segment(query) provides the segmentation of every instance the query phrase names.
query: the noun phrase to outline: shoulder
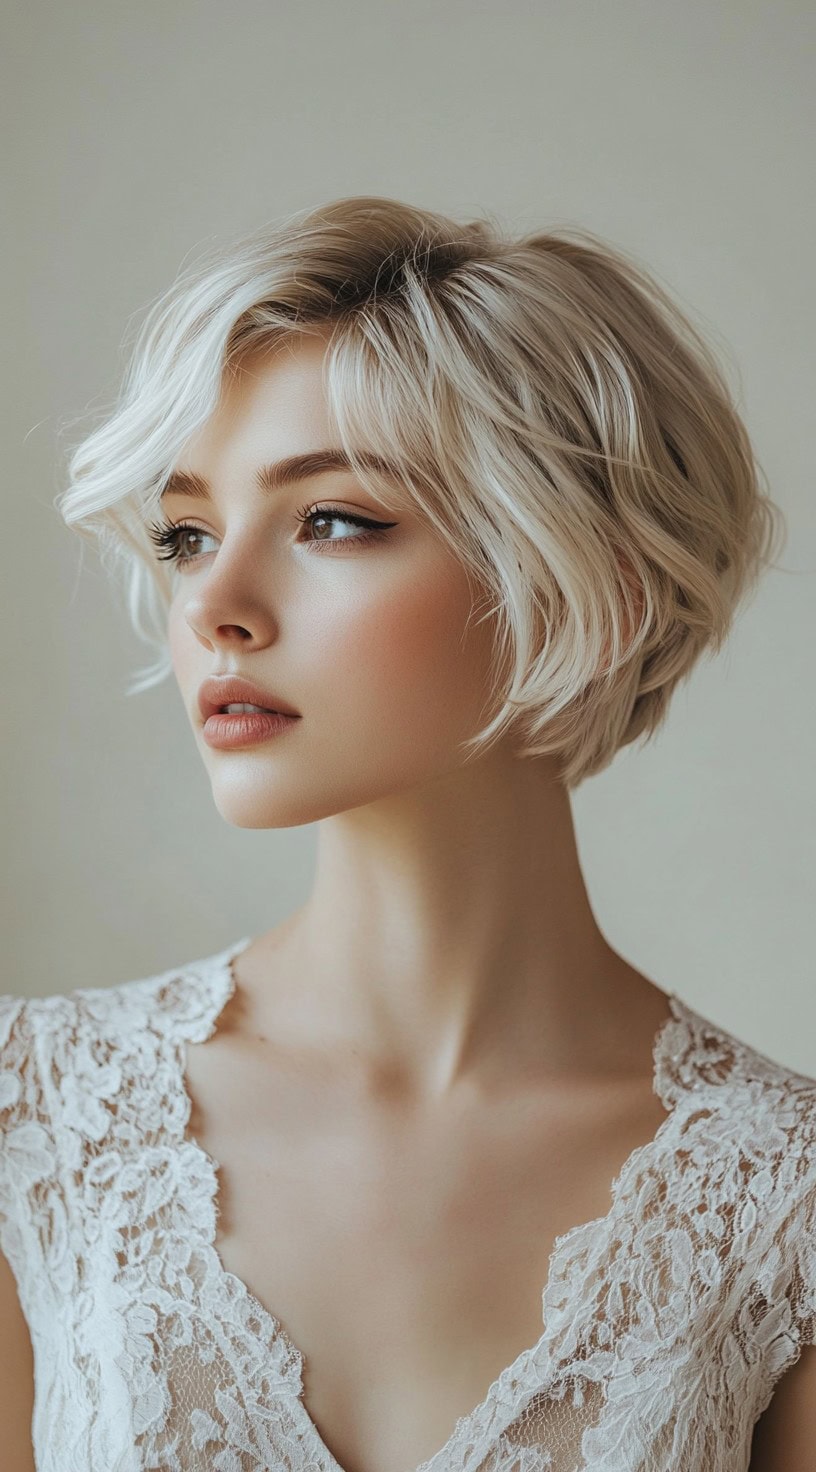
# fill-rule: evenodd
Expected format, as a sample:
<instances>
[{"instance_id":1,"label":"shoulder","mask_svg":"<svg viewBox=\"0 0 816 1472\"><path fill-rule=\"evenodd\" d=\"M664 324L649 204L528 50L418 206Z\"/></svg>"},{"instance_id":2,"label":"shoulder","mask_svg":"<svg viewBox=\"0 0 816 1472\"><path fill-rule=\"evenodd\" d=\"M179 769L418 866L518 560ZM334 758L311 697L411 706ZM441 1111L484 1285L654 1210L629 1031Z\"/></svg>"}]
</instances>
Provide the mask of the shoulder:
<instances>
[{"instance_id":1,"label":"shoulder","mask_svg":"<svg viewBox=\"0 0 816 1472\"><path fill-rule=\"evenodd\" d=\"M245 940L218 953L183 962L156 973L103 986L83 987L31 998L8 994L0 996L0 1071L12 1071L30 1057L47 1057L56 1065L74 1056L87 1063L88 1044L127 1048L146 1033L159 1037L178 1034L193 1039L212 1025L215 1009L220 1009L234 985L229 962Z\"/></svg>"},{"instance_id":2,"label":"shoulder","mask_svg":"<svg viewBox=\"0 0 816 1472\"><path fill-rule=\"evenodd\" d=\"M732 1121L736 1129L773 1128L772 1142L779 1145L783 1134L786 1142L803 1150L816 1143L816 1078L796 1070L675 997L672 1005L675 1021L669 1026L663 1055L659 1062L659 1085L672 1104L682 1097L697 1106L705 1101Z\"/></svg>"},{"instance_id":3,"label":"shoulder","mask_svg":"<svg viewBox=\"0 0 816 1472\"><path fill-rule=\"evenodd\" d=\"M795 1342L816 1343L816 1078L788 1065L681 1003L679 1009L684 1022L666 1064L670 1086L686 1094L686 1109L691 1120L702 1118L702 1136L715 1142L715 1163L708 1157L707 1172L718 1171L715 1195L735 1202L732 1226L746 1270L758 1272L765 1293L779 1305Z\"/></svg>"},{"instance_id":4,"label":"shoulder","mask_svg":"<svg viewBox=\"0 0 816 1472\"><path fill-rule=\"evenodd\" d=\"M56 1130L100 1141L107 1132L112 1109L127 1110L129 1099L135 1110L156 1079L157 1060L174 1044L207 1036L219 1011L234 984L229 963L238 945L218 953L183 963L153 974L100 987L83 987L39 997L0 995L0 1172L24 1146L36 1157L29 1160L30 1169L47 1170L45 1135Z\"/></svg>"},{"instance_id":5,"label":"shoulder","mask_svg":"<svg viewBox=\"0 0 816 1472\"><path fill-rule=\"evenodd\" d=\"M786 1064L676 998L673 1007L676 1021L668 1031L665 1048L658 1060L657 1083L667 1105L677 1106L680 1136L674 1143L689 1151L712 1199L732 1203L734 1241L749 1266L766 1247L774 1261L778 1248L793 1269L792 1242L806 1233L814 1238L814 1271L816 1257L816 1079Z\"/></svg>"},{"instance_id":6,"label":"shoulder","mask_svg":"<svg viewBox=\"0 0 816 1472\"><path fill-rule=\"evenodd\" d=\"M26 1139L39 1138L39 1131L62 1113L72 1093L72 1080L93 1087L105 1062L131 1050L156 1027L149 999L156 989L149 979L96 988L82 988L40 997L0 996L0 1147L12 1152L21 1142L20 1130L27 1126Z\"/></svg>"}]
</instances>

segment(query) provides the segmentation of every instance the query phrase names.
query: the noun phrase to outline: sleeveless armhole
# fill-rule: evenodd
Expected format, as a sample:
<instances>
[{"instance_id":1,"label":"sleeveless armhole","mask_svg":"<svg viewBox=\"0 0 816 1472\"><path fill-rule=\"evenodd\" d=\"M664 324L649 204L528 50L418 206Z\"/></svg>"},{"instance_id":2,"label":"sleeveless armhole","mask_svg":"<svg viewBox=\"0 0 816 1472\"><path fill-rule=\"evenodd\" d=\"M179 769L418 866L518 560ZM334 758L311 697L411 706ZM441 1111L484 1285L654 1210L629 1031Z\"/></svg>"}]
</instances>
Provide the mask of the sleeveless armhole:
<instances>
[{"instance_id":1,"label":"sleeveless armhole","mask_svg":"<svg viewBox=\"0 0 816 1472\"><path fill-rule=\"evenodd\" d=\"M800 1346L816 1344L816 1084L814 1086L797 1164L801 1173L801 1187L789 1220L789 1247L792 1271L788 1297Z\"/></svg>"},{"instance_id":2,"label":"sleeveless armhole","mask_svg":"<svg viewBox=\"0 0 816 1472\"><path fill-rule=\"evenodd\" d=\"M132 1466L97 1459L94 1444L94 1409L78 1327L87 1311L73 1238L70 1142L60 1123L61 1082L52 1075L47 1035L49 1015L70 1022L75 1010L68 997L24 998L0 995L0 1246L16 1279L20 1306L29 1328L34 1358L35 1402L31 1429L37 1468L45 1472L62 1472L62 1468L109 1466L112 1472L132 1472Z\"/></svg>"},{"instance_id":3,"label":"sleeveless armhole","mask_svg":"<svg viewBox=\"0 0 816 1472\"><path fill-rule=\"evenodd\" d=\"M754 1164L748 1176L750 1187L745 1209L768 1227L768 1241L763 1255L752 1249L746 1260L747 1268L761 1273L767 1318L762 1331L774 1345L767 1364L773 1375L790 1363L792 1343L794 1358L803 1344L816 1344L816 1078L792 1069L683 1005L684 1015L692 1021L693 1050L688 1082L712 1084L727 1081L740 1091L728 1111L735 1119L734 1143L749 1154ZM686 1061L672 1058L670 1088L674 1088L676 1068L686 1071Z\"/></svg>"},{"instance_id":4,"label":"sleeveless armhole","mask_svg":"<svg viewBox=\"0 0 816 1472\"><path fill-rule=\"evenodd\" d=\"M6 994L0 997L0 1245L17 1279L23 1311L29 1321L36 1308L36 1294L32 1292L43 1263L41 1228L43 1224L41 1185L55 1170L55 1152L39 1074L30 1000Z\"/></svg>"}]
</instances>

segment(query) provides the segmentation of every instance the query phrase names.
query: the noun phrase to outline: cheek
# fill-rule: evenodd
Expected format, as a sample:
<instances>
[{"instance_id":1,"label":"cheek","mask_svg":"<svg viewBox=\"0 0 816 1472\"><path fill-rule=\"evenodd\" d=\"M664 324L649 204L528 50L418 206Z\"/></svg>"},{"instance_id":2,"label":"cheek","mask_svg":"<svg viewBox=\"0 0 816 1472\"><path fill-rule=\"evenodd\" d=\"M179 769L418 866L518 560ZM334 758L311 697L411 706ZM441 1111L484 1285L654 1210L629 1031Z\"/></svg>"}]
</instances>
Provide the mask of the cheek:
<instances>
[{"instance_id":1,"label":"cheek","mask_svg":"<svg viewBox=\"0 0 816 1472\"><path fill-rule=\"evenodd\" d=\"M476 620L485 612L483 603L471 613L474 596L459 568L454 576L448 571L407 580L399 588L381 589L378 597L361 608L347 608L345 616L336 620L326 647L333 650L332 680L334 697L355 724L365 722L366 728L399 743L402 736L409 744L433 735L446 740L474 734L489 687L489 664L493 643L492 623L486 620L476 628Z\"/></svg>"}]
</instances>

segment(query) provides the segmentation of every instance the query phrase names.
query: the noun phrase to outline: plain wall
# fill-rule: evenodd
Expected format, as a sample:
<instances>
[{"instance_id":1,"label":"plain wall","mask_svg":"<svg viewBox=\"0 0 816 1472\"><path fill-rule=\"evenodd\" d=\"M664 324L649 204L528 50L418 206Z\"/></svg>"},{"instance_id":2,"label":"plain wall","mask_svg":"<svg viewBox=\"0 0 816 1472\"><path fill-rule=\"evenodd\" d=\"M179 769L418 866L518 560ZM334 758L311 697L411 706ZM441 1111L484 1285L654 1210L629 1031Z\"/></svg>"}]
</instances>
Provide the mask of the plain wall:
<instances>
[{"instance_id":1,"label":"plain wall","mask_svg":"<svg viewBox=\"0 0 816 1472\"><path fill-rule=\"evenodd\" d=\"M313 869L314 830L241 831L219 818L175 682L126 698L128 678L152 656L135 637L100 568L52 507L62 482L64 446L79 436L83 414L113 400L123 367L123 333L198 249L341 194L378 193L466 217L487 209L519 229L582 224L635 254L693 315L719 351L789 533L780 571L770 570L720 656L703 663L676 694L666 727L647 748L629 747L572 798L584 870L598 920L612 944L662 986L778 1059L816 1076L816 998L814 994L816 518L814 514L813 71L816 12L805 0L565 3L313 3L129 3L24 4L6 12L4 28L4 535L2 539L4 883L3 992L41 994L147 976L270 928L306 897Z\"/></svg>"}]
</instances>

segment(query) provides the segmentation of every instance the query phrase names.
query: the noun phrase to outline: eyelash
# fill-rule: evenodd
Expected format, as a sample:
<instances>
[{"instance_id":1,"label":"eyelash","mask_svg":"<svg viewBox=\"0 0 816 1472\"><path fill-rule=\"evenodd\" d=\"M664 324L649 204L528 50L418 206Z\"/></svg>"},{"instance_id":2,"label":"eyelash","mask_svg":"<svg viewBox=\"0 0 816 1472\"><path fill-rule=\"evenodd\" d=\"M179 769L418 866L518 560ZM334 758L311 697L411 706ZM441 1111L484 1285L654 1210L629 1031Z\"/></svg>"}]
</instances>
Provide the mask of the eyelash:
<instances>
[{"instance_id":1,"label":"eyelash","mask_svg":"<svg viewBox=\"0 0 816 1472\"><path fill-rule=\"evenodd\" d=\"M310 509L305 505L294 514L297 524L309 524L321 517L331 520L340 520L366 529L362 535L326 541L308 539L306 544L320 548L350 542L357 544L366 544L376 539L396 523L379 523L368 518L350 513L337 506L323 505ZM157 547L167 549L158 553L159 560L173 560L180 568L196 561L198 556L206 554L185 555L179 550L184 531L197 533L205 537L212 535L194 524L186 522L175 524L160 522L151 524L147 533Z\"/></svg>"}]
</instances>

